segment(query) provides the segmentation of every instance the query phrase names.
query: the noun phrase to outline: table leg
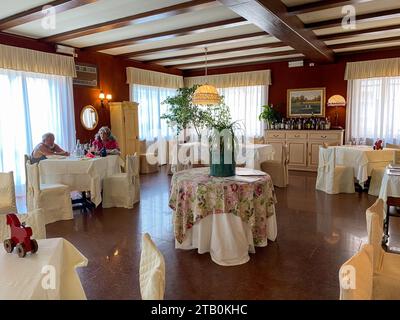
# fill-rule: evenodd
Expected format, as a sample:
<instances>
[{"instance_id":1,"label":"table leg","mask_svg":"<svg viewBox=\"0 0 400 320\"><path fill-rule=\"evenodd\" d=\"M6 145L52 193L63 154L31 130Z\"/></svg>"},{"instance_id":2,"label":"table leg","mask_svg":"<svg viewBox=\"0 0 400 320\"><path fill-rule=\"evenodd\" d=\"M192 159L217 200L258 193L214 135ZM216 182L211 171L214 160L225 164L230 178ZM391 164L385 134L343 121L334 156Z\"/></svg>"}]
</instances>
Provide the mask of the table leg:
<instances>
[{"instance_id":1,"label":"table leg","mask_svg":"<svg viewBox=\"0 0 400 320\"><path fill-rule=\"evenodd\" d=\"M95 207L95 206L87 196L86 190L82 192L82 197L78 199L73 199L72 202L73 206L74 204L78 204L80 205L75 208L79 208L82 209L80 210L85 212L89 210L90 211L92 211Z\"/></svg>"}]
</instances>

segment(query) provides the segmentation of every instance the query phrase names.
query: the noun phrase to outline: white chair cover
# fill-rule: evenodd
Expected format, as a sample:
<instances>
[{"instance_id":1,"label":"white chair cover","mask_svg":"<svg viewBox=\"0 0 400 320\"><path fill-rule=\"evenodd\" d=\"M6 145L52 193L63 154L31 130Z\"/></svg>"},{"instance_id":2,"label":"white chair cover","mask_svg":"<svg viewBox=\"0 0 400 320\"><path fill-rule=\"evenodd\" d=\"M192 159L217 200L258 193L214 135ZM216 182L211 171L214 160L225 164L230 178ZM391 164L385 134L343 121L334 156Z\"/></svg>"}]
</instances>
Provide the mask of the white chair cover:
<instances>
[{"instance_id":1,"label":"white chair cover","mask_svg":"<svg viewBox=\"0 0 400 320\"><path fill-rule=\"evenodd\" d=\"M368 242L373 248L373 261L376 289L374 289L374 295L383 299L400 299L400 255L387 252L382 249L383 222L385 214L385 207L382 199L378 199L371 207L367 209L366 214L368 237Z\"/></svg>"},{"instance_id":2,"label":"white chair cover","mask_svg":"<svg viewBox=\"0 0 400 320\"><path fill-rule=\"evenodd\" d=\"M126 155L126 173L122 173L106 177L103 181L103 202L102 204L103 208L122 207L130 209L136 203L140 200L140 189L139 166L139 157L136 155Z\"/></svg>"},{"instance_id":3,"label":"white chair cover","mask_svg":"<svg viewBox=\"0 0 400 320\"><path fill-rule=\"evenodd\" d=\"M164 296L165 286L165 263L164 258L162 254L158 249L152 240L149 234L145 233L142 238L142 249L140 263L140 289L141 295L143 300L163 300Z\"/></svg>"},{"instance_id":4,"label":"white chair cover","mask_svg":"<svg viewBox=\"0 0 400 320\"><path fill-rule=\"evenodd\" d=\"M348 193L355 193L354 182L353 168L349 167L337 166L335 163L335 148L333 147L323 148L325 147L320 147L319 152L319 158L318 171L316 183L316 189L325 192L329 194Z\"/></svg>"},{"instance_id":5,"label":"white chair cover","mask_svg":"<svg viewBox=\"0 0 400 320\"><path fill-rule=\"evenodd\" d=\"M9 213L17 213L16 201L15 194L15 187L13 175L13 172L3 173L5 172L0 172L0 214Z\"/></svg>"},{"instance_id":6,"label":"white chair cover","mask_svg":"<svg viewBox=\"0 0 400 320\"><path fill-rule=\"evenodd\" d=\"M279 150L278 148L277 153L281 155L281 159L265 161L261 163L261 170L267 173L271 176L274 186L281 187L286 187L289 183L289 177L288 168L289 158L288 145L281 145Z\"/></svg>"},{"instance_id":7,"label":"white chair cover","mask_svg":"<svg viewBox=\"0 0 400 320\"><path fill-rule=\"evenodd\" d=\"M25 222L27 226L32 227L32 239L46 239L46 230L44 220L44 216L41 209L37 209L26 214L16 214L21 223ZM10 227L6 223L6 214L0 214L0 240L1 242L5 240L10 238Z\"/></svg>"},{"instance_id":8,"label":"white chair cover","mask_svg":"<svg viewBox=\"0 0 400 320\"><path fill-rule=\"evenodd\" d=\"M380 191L383 177L386 169L386 167L381 167L383 168L376 168L372 169L371 175L370 186L369 184L368 194L371 195L375 196L379 196Z\"/></svg>"},{"instance_id":9,"label":"white chair cover","mask_svg":"<svg viewBox=\"0 0 400 320\"><path fill-rule=\"evenodd\" d=\"M44 216L44 223L47 224L62 220L68 220L73 219L72 203L71 200L69 187L61 184L40 184L38 163L32 164L26 163L28 178L27 207L29 212L37 209L41 209Z\"/></svg>"},{"instance_id":10,"label":"white chair cover","mask_svg":"<svg viewBox=\"0 0 400 320\"><path fill-rule=\"evenodd\" d=\"M358 253L357 253L342 265L339 271L340 296L340 300L373 300L373 247L370 245L364 245Z\"/></svg>"}]
</instances>

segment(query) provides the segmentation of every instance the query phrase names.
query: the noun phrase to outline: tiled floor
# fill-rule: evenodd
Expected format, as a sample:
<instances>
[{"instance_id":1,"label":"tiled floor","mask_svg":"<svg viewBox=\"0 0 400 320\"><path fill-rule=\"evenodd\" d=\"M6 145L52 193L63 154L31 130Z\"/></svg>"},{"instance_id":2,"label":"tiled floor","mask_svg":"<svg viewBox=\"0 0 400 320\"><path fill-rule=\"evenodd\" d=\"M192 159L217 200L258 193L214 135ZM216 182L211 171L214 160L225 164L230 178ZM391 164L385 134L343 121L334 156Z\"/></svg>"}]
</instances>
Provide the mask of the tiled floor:
<instances>
[{"instance_id":1,"label":"tiled floor","mask_svg":"<svg viewBox=\"0 0 400 320\"><path fill-rule=\"evenodd\" d=\"M55 223L47 227L48 237L64 237L73 243L89 260L89 265L79 271L84 288L89 299L140 299L138 276L141 234L145 232L149 232L164 255L166 262L166 299L337 299L339 294L338 271L341 264L358 250L361 244L366 241L366 231L365 210L377 199L366 194L344 194L332 196L315 191L315 173L290 172L290 186L285 189L276 188L278 201L277 207L278 239L264 248L256 248L256 254L252 254L249 262L241 266L225 267L217 265L211 261L209 254L200 255L195 251L183 251L175 249L171 219L171 212L168 207L169 178L164 171L158 174L141 176L141 202L133 210L119 209L98 209L93 213L83 214L76 211L74 220ZM392 226L392 245L400 244L400 223Z\"/></svg>"}]
</instances>

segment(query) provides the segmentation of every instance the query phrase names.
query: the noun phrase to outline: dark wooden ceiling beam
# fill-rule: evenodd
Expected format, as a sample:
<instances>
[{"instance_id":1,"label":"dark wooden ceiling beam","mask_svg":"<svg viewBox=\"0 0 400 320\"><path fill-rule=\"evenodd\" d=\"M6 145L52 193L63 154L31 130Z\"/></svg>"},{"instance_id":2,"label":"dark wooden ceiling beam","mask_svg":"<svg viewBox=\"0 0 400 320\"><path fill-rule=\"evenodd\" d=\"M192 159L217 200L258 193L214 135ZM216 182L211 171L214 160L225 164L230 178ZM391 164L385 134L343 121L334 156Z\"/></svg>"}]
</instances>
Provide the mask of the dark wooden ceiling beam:
<instances>
[{"instance_id":1,"label":"dark wooden ceiling beam","mask_svg":"<svg viewBox=\"0 0 400 320\"><path fill-rule=\"evenodd\" d=\"M362 29L340 33L334 34L330 34L318 36L319 39L325 41L336 40L345 39L353 36L364 35L378 35L387 31L391 31L393 30L400 29L400 24L395 25L379 27L378 27L366 29Z\"/></svg>"},{"instance_id":2,"label":"dark wooden ceiling beam","mask_svg":"<svg viewBox=\"0 0 400 320\"><path fill-rule=\"evenodd\" d=\"M347 5L354 5L360 3L369 2L374 0L323 0L325 1L321 1L303 4L290 7L288 7L288 13L291 15L296 15L313 12L328 9L339 7Z\"/></svg>"},{"instance_id":3,"label":"dark wooden ceiling beam","mask_svg":"<svg viewBox=\"0 0 400 320\"><path fill-rule=\"evenodd\" d=\"M41 39L42 40L50 42L60 42L84 36L116 29L124 27L158 20L183 14L210 7L215 6L216 2L215 0L194 0L150 11L137 14L130 16L117 19L69 31L58 34Z\"/></svg>"},{"instance_id":4,"label":"dark wooden ceiling beam","mask_svg":"<svg viewBox=\"0 0 400 320\"><path fill-rule=\"evenodd\" d=\"M372 22L382 20L399 17L400 15L400 8L398 9L394 9L382 11L375 12L366 14L358 15L356 19L357 23ZM328 28L342 26L342 18L337 18L335 19L328 20L312 23L306 24L305 27L312 30Z\"/></svg>"},{"instance_id":5,"label":"dark wooden ceiling beam","mask_svg":"<svg viewBox=\"0 0 400 320\"><path fill-rule=\"evenodd\" d=\"M242 51L246 51L256 49L266 49L283 47L288 46L281 42L274 42L272 43L266 43L248 46L236 47L225 49L211 51L209 50L207 54L209 56L220 54L235 52ZM204 52L196 53L176 56L172 56L158 59L147 60L144 62L159 63L168 62L178 60L186 60L191 58L200 57L204 56Z\"/></svg>"},{"instance_id":6,"label":"dark wooden ceiling beam","mask_svg":"<svg viewBox=\"0 0 400 320\"><path fill-rule=\"evenodd\" d=\"M56 13L59 13L98 1L99 0L55 0L43 5L38 6L28 10L21 12L0 20L0 31L8 29L43 18L45 16L43 10L45 6L49 5L53 7Z\"/></svg>"},{"instance_id":7,"label":"dark wooden ceiling beam","mask_svg":"<svg viewBox=\"0 0 400 320\"><path fill-rule=\"evenodd\" d=\"M393 42L398 41L400 41L400 36L396 36L392 37L389 37L385 38L375 39L360 41L345 43L330 45L329 46L332 50L349 48L372 44L372 45L377 44L384 44ZM378 49L379 48L375 49L378 50Z\"/></svg>"},{"instance_id":8,"label":"dark wooden ceiling beam","mask_svg":"<svg viewBox=\"0 0 400 320\"><path fill-rule=\"evenodd\" d=\"M224 62L227 62L244 60L256 58L280 57L288 55L296 54L297 52L294 50L287 50L289 51L274 52L268 53L264 53L249 55L244 55L236 57L231 57L209 60L206 62L209 64ZM168 67L179 68L191 66L200 65L200 64L204 65L204 61L195 61L197 62L183 63L179 63L171 65L165 66Z\"/></svg>"},{"instance_id":9,"label":"dark wooden ceiling beam","mask_svg":"<svg viewBox=\"0 0 400 320\"><path fill-rule=\"evenodd\" d=\"M140 44L157 41L164 40L181 36L196 34L202 32L209 32L215 30L216 28L220 29L238 26L241 25L248 24L248 21L241 17L236 17L238 18L229 19L205 24L182 28L148 35L106 43L83 48L83 49L93 51L100 51L115 48L137 44Z\"/></svg>"},{"instance_id":10,"label":"dark wooden ceiling beam","mask_svg":"<svg viewBox=\"0 0 400 320\"><path fill-rule=\"evenodd\" d=\"M288 44L299 52L303 54L312 61L325 63L334 61L334 53L322 41L317 39L316 35L310 30L306 30L302 21L296 16L290 16L285 5L279 0L219 0L232 10L257 26L266 32L275 37Z\"/></svg>"},{"instance_id":11,"label":"dark wooden ceiling beam","mask_svg":"<svg viewBox=\"0 0 400 320\"><path fill-rule=\"evenodd\" d=\"M248 39L258 37L264 36L268 35L264 32L254 32L256 33L243 34L232 36L222 38L212 39L194 42L175 45L172 46L160 47L139 51L132 52L124 54L118 56L125 58L130 58L160 52L170 52L188 49L189 48L195 48L200 46L204 46L210 44L217 45L217 44L234 42L238 40Z\"/></svg>"}]
</instances>

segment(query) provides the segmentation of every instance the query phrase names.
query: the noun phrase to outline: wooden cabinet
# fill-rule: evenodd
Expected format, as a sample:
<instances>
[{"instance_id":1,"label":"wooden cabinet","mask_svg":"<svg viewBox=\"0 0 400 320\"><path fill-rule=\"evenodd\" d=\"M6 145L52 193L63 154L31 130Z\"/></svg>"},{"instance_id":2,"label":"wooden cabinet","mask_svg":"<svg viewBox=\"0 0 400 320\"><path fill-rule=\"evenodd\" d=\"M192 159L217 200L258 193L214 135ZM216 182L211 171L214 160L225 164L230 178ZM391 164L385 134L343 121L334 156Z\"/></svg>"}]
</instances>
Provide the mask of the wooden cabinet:
<instances>
[{"instance_id":1,"label":"wooden cabinet","mask_svg":"<svg viewBox=\"0 0 400 320\"><path fill-rule=\"evenodd\" d=\"M139 151L139 145L138 138L139 134L138 127L138 104L134 102L129 102L125 101L123 102L113 102L109 104L110 108L110 112L111 128L112 133L116 138L119 144L121 152L121 156L124 160L127 155L132 155L137 151Z\"/></svg>"},{"instance_id":2,"label":"wooden cabinet","mask_svg":"<svg viewBox=\"0 0 400 320\"><path fill-rule=\"evenodd\" d=\"M289 169L295 170L316 171L318 166L319 154L319 147L323 145L324 142L331 143L343 144L343 138L344 130L298 130L265 130L265 135L264 135L266 143L273 145L275 150L275 154L274 157L276 160L281 159L278 146L285 144L287 144L289 149Z\"/></svg>"}]
</instances>

